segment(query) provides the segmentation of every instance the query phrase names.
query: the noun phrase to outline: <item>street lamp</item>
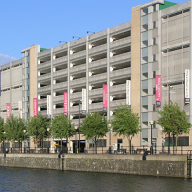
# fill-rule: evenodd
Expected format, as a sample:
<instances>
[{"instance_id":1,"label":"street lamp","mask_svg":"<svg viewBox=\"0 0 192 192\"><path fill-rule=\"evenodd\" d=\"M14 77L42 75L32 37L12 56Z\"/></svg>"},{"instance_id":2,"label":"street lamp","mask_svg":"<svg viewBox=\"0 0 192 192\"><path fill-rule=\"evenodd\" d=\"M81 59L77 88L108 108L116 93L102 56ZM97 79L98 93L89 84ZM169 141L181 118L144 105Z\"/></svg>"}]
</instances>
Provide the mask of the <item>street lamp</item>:
<instances>
[{"instance_id":1,"label":"street lamp","mask_svg":"<svg viewBox=\"0 0 192 192\"><path fill-rule=\"evenodd\" d=\"M151 127L151 142L150 153L152 156L153 152L152 139L152 127L154 123L155 122L151 120L149 123L150 123Z\"/></svg>"},{"instance_id":2,"label":"street lamp","mask_svg":"<svg viewBox=\"0 0 192 192\"><path fill-rule=\"evenodd\" d=\"M111 154L111 124L108 124L108 128L110 129L109 132L110 136L109 134L109 154Z\"/></svg>"},{"instance_id":3,"label":"street lamp","mask_svg":"<svg viewBox=\"0 0 192 192\"><path fill-rule=\"evenodd\" d=\"M24 154L25 152L25 136L26 130L23 130L24 136L24 143L23 141L24 145Z\"/></svg>"},{"instance_id":4,"label":"street lamp","mask_svg":"<svg viewBox=\"0 0 192 192\"><path fill-rule=\"evenodd\" d=\"M6 132L4 130L4 154L6 150L5 149L5 136Z\"/></svg>"},{"instance_id":5,"label":"street lamp","mask_svg":"<svg viewBox=\"0 0 192 192\"><path fill-rule=\"evenodd\" d=\"M78 126L75 126L76 133L75 136L75 154L77 154L77 143L78 145L77 138L77 132Z\"/></svg>"},{"instance_id":6,"label":"street lamp","mask_svg":"<svg viewBox=\"0 0 192 192\"><path fill-rule=\"evenodd\" d=\"M80 106L81 100L79 100L79 148L78 152L80 153Z\"/></svg>"},{"instance_id":7,"label":"street lamp","mask_svg":"<svg viewBox=\"0 0 192 192\"><path fill-rule=\"evenodd\" d=\"M47 133L48 137L48 143L47 152L49 155L49 146L50 148L49 141L49 134L50 128L47 128L48 135Z\"/></svg>"}]
</instances>

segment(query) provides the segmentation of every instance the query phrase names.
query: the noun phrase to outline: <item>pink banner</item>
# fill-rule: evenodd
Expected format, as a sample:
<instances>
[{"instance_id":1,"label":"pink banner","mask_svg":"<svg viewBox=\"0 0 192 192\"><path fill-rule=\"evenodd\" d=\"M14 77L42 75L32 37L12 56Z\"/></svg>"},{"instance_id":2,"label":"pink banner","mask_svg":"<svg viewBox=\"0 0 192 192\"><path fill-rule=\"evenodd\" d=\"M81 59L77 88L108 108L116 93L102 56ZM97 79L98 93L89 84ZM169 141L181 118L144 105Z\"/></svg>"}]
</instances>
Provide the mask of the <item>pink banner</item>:
<instances>
[{"instance_id":1,"label":"pink banner","mask_svg":"<svg viewBox=\"0 0 192 192\"><path fill-rule=\"evenodd\" d=\"M68 114L68 92L64 92L64 114L67 118Z\"/></svg>"},{"instance_id":2,"label":"pink banner","mask_svg":"<svg viewBox=\"0 0 192 192\"><path fill-rule=\"evenodd\" d=\"M33 110L34 114L32 115L37 116L37 110L38 112L37 107L37 98L33 98Z\"/></svg>"},{"instance_id":3,"label":"pink banner","mask_svg":"<svg viewBox=\"0 0 192 192\"><path fill-rule=\"evenodd\" d=\"M103 87L103 112L107 112L107 85L104 84Z\"/></svg>"},{"instance_id":4,"label":"pink banner","mask_svg":"<svg viewBox=\"0 0 192 192\"><path fill-rule=\"evenodd\" d=\"M161 107L161 75L156 75L156 107Z\"/></svg>"},{"instance_id":5,"label":"pink banner","mask_svg":"<svg viewBox=\"0 0 192 192\"><path fill-rule=\"evenodd\" d=\"M10 103L5 104L7 105L7 119L10 120L11 111L10 107Z\"/></svg>"}]
</instances>

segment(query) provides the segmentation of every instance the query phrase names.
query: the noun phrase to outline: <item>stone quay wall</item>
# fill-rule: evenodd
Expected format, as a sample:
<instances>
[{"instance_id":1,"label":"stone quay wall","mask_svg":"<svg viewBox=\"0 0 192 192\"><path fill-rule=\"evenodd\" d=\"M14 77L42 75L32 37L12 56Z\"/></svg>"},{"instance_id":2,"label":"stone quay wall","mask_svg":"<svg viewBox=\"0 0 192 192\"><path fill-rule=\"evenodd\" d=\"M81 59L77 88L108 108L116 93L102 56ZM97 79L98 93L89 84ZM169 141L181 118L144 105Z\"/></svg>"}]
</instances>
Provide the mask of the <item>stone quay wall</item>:
<instances>
[{"instance_id":1,"label":"stone quay wall","mask_svg":"<svg viewBox=\"0 0 192 192\"><path fill-rule=\"evenodd\" d=\"M142 160L142 155L102 155L76 154L65 154L58 159L58 154L7 154L4 158L4 154L0 154L0 166L12 167L33 168L50 169L61 170L84 171L96 172L119 173L127 174L146 175L157 176L180 177L187 177L187 156L171 155L150 155L146 157L146 160Z\"/></svg>"}]
</instances>

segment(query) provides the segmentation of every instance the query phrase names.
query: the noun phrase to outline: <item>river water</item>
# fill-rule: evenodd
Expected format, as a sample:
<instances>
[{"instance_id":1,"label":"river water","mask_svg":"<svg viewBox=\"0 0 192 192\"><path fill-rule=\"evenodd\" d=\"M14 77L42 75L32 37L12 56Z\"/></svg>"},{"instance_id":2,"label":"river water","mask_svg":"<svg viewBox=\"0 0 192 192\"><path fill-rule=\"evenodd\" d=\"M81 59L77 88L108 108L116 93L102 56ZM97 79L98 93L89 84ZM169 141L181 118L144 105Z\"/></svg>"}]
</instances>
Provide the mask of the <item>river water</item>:
<instances>
[{"instance_id":1,"label":"river water","mask_svg":"<svg viewBox=\"0 0 192 192\"><path fill-rule=\"evenodd\" d=\"M133 192L180 192L184 191L187 192L192 192L192 180L180 178L157 177L147 176L142 176L122 174L99 173L83 172L67 171L47 170L37 169L15 168L0 167L0 192L7 191L20 192L25 191L29 192L33 191L35 192L39 191L44 192L50 191L51 192L61 191L72 192L98 192L124 192L128 191Z\"/></svg>"}]
</instances>

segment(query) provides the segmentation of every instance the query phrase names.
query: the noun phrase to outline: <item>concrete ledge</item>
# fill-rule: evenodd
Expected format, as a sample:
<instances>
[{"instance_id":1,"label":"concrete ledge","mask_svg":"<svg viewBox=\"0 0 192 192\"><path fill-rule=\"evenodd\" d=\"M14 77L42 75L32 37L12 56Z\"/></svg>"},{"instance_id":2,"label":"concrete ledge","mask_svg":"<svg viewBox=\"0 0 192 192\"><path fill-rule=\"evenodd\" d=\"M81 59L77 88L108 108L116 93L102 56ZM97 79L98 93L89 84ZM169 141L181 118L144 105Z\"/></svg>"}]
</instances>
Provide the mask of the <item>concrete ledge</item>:
<instances>
[{"instance_id":1,"label":"concrete ledge","mask_svg":"<svg viewBox=\"0 0 192 192\"><path fill-rule=\"evenodd\" d=\"M11 153L9 154L10 153L6 154L6 157L19 157L17 158L22 157L29 158L27 157L32 158L58 158L58 155L60 154L29 154L25 153L27 154L21 153L19 154L15 153Z\"/></svg>"},{"instance_id":2,"label":"concrete ledge","mask_svg":"<svg viewBox=\"0 0 192 192\"><path fill-rule=\"evenodd\" d=\"M187 156L183 155L147 155L146 158L146 160L152 161L151 160L155 161L153 160L164 161L187 161Z\"/></svg>"}]
</instances>

